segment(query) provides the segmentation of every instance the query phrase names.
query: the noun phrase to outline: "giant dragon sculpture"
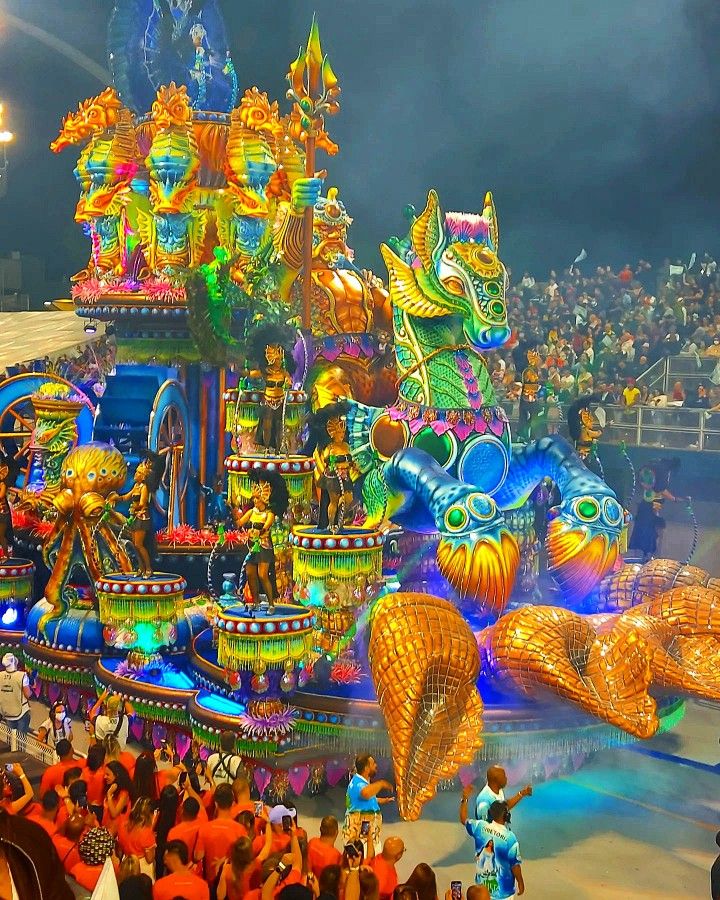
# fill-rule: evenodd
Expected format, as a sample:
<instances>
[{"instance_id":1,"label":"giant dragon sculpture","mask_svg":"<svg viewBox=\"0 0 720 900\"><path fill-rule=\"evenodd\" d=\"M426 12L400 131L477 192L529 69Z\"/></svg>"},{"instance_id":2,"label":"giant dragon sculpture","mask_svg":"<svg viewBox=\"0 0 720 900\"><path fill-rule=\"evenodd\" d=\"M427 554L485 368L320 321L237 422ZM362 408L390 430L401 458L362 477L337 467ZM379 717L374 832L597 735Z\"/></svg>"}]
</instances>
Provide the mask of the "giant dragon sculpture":
<instances>
[{"instance_id":1,"label":"giant dragon sculpture","mask_svg":"<svg viewBox=\"0 0 720 900\"><path fill-rule=\"evenodd\" d=\"M138 178L138 156L132 112L123 105L114 88L110 87L99 94L80 103L75 113L70 113L64 118L59 135L51 144L52 151L58 153L68 146L85 143L74 172L81 189L74 220L85 227L91 239L92 254L87 268L75 276L73 280L80 281L92 276L118 275L126 271L128 255L132 248L128 238L134 233L135 209L144 202L142 180Z\"/></svg>"},{"instance_id":2,"label":"giant dragon sculpture","mask_svg":"<svg viewBox=\"0 0 720 900\"><path fill-rule=\"evenodd\" d=\"M506 273L499 254L499 229L492 196L487 193L482 215L442 214L436 193L431 190L425 210L412 222L408 238L391 240L380 248L388 268L397 364L398 400L386 410L350 403L350 441L361 469L367 473L362 491L370 525L387 519L415 531L440 532L438 563L442 573L462 596L474 598L493 617L503 612L520 560L516 541L505 522L504 513L523 504L545 476L557 483L562 500L552 512L546 540L550 567L562 590L576 599L586 596L615 563L625 513L611 489L586 467L568 443L555 434L513 449L507 417L497 401L482 353L505 342L510 334L505 303Z\"/></svg>"}]
</instances>

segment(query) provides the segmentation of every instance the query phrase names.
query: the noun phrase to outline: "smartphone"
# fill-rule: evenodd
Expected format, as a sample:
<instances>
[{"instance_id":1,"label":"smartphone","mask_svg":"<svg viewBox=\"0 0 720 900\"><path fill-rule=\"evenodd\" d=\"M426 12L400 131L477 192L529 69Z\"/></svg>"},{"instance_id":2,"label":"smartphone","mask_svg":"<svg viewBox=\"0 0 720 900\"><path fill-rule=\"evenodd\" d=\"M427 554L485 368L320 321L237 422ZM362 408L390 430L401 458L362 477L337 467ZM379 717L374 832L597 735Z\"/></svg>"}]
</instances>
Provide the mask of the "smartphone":
<instances>
[{"instance_id":1,"label":"smartphone","mask_svg":"<svg viewBox=\"0 0 720 900\"><path fill-rule=\"evenodd\" d=\"M368 837L370 830L370 820L364 820L361 822L360 835L362 837Z\"/></svg>"},{"instance_id":2,"label":"smartphone","mask_svg":"<svg viewBox=\"0 0 720 900\"><path fill-rule=\"evenodd\" d=\"M359 856L358 851L354 843L349 843L344 846L344 851L347 857L354 857Z\"/></svg>"},{"instance_id":3,"label":"smartphone","mask_svg":"<svg viewBox=\"0 0 720 900\"><path fill-rule=\"evenodd\" d=\"M287 876L290 870L290 866L289 866L282 862L279 862L276 868L278 872L280 882Z\"/></svg>"},{"instance_id":4,"label":"smartphone","mask_svg":"<svg viewBox=\"0 0 720 900\"><path fill-rule=\"evenodd\" d=\"M11 763L9 763L5 765L5 768L7 772L12 773L13 771L13 764Z\"/></svg>"},{"instance_id":5,"label":"smartphone","mask_svg":"<svg viewBox=\"0 0 720 900\"><path fill-rule=\"evenodd\" d=\"M254 816L258 817L262 816L264 809L264 805L262 801L257 801L255 804ZM284 818L289 818L288 816Z\"/></svg>"},{"instance_id":6,"label":"smartphone","mask_svg":"<svg viewBox=\"0 0 720 900\"><path fill-rule=\"evenodd\" d=\"M292 824L292 817L286 815L282 817L282 827L284 832L290 832Z\"/></svg>"},{"instance_id":7,"label":"smartphone","mask_svg":"<svg viewBox=\"0 0 720 900\"><path fill-rule=\"evenodd\" d=\"M451 881L450 889L451 893L451 900L462 900L462 881Z\"/></svg>"}]
</instances>

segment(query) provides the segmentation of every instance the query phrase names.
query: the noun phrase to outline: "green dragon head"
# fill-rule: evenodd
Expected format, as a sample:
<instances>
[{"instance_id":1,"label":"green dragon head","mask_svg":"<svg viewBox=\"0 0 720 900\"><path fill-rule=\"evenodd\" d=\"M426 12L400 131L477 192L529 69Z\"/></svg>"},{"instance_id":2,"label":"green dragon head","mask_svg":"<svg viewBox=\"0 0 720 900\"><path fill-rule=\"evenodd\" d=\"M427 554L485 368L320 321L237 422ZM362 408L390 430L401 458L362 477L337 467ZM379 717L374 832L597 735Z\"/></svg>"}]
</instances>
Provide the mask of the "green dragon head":
<instances>
[{"instance_id":1,"label":"green dragon head","mask_svg":"<svg viewBox=\"0 0 720 900\"><path fill-rule=\"evenodd\" d=\"M436 192L430 190L425 210L413 221L408 237L402 240L394 238L380 248L389 272L391 300L393 304L411 315L423 318L434 318L452 315L461 317L465 336L470 346L483 351L502 345L510 336L505 299L507 277L505 268L498 256L499 236L497 221L492 195L487 192L482 214L442 213Z\"/></svg>"}]
</instances>

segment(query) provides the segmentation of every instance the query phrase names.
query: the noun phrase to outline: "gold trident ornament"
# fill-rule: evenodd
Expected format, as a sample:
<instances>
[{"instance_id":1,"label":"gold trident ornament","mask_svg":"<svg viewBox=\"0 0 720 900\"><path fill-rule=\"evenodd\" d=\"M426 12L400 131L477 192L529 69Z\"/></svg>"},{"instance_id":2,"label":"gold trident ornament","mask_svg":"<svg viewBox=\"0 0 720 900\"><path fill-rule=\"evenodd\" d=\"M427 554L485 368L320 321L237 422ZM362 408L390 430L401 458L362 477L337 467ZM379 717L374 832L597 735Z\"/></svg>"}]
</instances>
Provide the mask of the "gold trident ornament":
<instances>
[{"instance_id":1,"label":"gold trident ornament","mask_svg":"<svg viewBox=\"0 0 720 900\"><path fill-rule=\"evenodd\" d=\"M330 155L336 154L339 146L330 140L324 128L324 115L335 115L340 107L337 98L341 92L337 78L321 48L318 26L314 15L306 48L301 47L297 58L290 66L287 78L291 86L286 96L295 102L290 118L290 132L292 137L302 142L305 147L305 175L310 178L315 177L316 149L323 149ZM302 320L304 328L311 328L311 309L313 230L313 206L309 205L304 212L303 241L303 301Z\"/></svg>"}]
</instances>

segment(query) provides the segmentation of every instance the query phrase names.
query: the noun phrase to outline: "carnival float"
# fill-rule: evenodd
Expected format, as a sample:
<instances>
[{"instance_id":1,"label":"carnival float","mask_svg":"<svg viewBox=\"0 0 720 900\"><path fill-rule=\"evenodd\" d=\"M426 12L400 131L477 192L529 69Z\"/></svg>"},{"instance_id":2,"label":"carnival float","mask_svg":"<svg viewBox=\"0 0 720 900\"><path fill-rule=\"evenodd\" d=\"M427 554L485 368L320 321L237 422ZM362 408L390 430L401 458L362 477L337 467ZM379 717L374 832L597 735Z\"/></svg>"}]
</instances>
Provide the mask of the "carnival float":
<instances>
[{"instance_id":1,"label":"carnival float","mask_svg":"<svg viewBox=\"0 0 720 900\"><path fill-rule=\"evenodd\" d=\"M513 444L506 414L496 399L483 354L509 338L498 216L490 193L477 214L444 212L433 190L420 214L408 208L407 234L381 245L389 281L357 266L347 239L351 219L338 191L317 174L318 153L337 153L325 121L339 110L340 85L321 46L317 22L288 72L287 112L256 87L241 91L216 0L196 5L117 0L108 31L113 84L66 115L51 148L79 152L75 173L80 191L74 219L90 239L89 263L71 279L76 315L113 326L118 360L98 399L52 375L23 375L0 384L3 462L0 471L0 624L2 644L20 648L39 692L81 714L103 688L127 696L136 711L130 731L138 741L171 739L181 757L193 738L209 749L231 728L258 794L273 800L339 783L356 751L370 751L394 772L401 816L415 819L438 788L499 759L535 779L578 765L587 753L608 744L650 737L679 719L685 696L719 699L720 586L704 571L668 560L624 564L619 549L628 515L611 488L585 465L596 432L586 403L574 412L579 453L558 435ZM545 544L553 591L538 583L533 491L551 483L561 499L549 509Z\"/></svg>"}]
</instances>

